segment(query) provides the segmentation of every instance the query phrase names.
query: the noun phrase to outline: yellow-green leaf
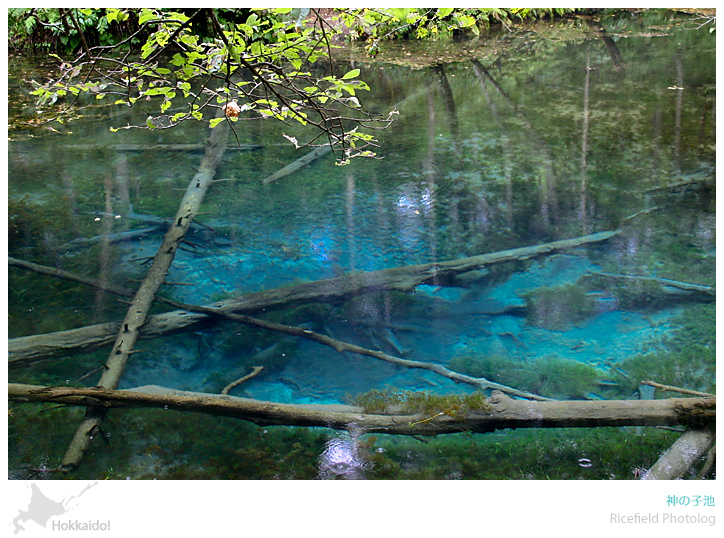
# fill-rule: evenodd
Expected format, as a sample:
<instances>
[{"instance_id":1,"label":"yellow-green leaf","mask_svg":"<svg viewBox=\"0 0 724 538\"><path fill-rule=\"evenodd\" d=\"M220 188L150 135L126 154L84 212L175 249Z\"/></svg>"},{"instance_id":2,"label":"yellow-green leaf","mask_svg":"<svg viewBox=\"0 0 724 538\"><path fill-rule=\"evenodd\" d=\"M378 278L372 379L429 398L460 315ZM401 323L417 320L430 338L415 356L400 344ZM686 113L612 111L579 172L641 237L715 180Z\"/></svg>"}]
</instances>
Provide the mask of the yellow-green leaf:
<instances>
[{"instance_id":1,"label":"yellow-green leaf","mask_svg":"<svg viewBox=\"0 0 724 538\"><path fill-rule=\"evenodd\" d=\"M353 69L345 74L342 78L342 80L344 80L357 77L360 73L360 69Z\"/></svg>"}]
</instances>

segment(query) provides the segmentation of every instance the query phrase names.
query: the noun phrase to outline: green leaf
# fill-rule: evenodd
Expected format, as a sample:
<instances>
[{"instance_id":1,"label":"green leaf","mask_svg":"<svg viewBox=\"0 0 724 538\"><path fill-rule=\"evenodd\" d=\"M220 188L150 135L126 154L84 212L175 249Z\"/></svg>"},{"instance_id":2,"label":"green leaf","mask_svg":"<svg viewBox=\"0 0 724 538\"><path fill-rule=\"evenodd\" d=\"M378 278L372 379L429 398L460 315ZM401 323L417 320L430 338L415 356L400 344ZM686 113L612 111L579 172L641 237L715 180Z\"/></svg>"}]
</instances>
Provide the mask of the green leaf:
<instances>
[{"instance_id":1,"label":"green leaf","mask_svg":"<svg viewBox=\"0 0 724 538\"><path fill-rule=\"evenodd\" d=\"M342 78L342 80L344 80L357 77L360 73L360 69L353 69L345 74Z\"/></svg>"},{"instance_id":2,"label":"green leaf","mask_svg":"<svg viewBox=\"0 0 724 538\"><path fill-rule=\"evenodd\" d=\"M170 88L166 87L153 87L155 88L150 88L144 92L143 96L165 95L170 91Z\"/></svg>"},{"instance_id":3,"label":"green leaf","mask_svg":"<svg viewBox=\"0 0 724 538\"><path fill-rule=\"evenodd\" d=\"M113 21L122 22L128 18L128 13L116 8L109 8L106 16L108 23L112 23Z\"/></svg>"},{"instance_id":4,"label":"green leaf","mask_svg":"<svg viewBox=\"0 0 724 538\"><path fill-rule=\"evenodd\" d=\"M215 127L226 119L225 117L221 117L219 118L214 118L209 121L209 124L210 128L215 128Z\"/></svg>"},{"instance_id":5,"label":"green leaf","mask_svg":"<svg viewBox=\"0 0 724 538\"><path fill-rule=\"evenodd\" d=\"M139 26L142 25L150 20L154 19L156 18L156 14L152 11L149 9L145 8L141 10L141 13L139 17Z\"/></svg>"}]
</instances>

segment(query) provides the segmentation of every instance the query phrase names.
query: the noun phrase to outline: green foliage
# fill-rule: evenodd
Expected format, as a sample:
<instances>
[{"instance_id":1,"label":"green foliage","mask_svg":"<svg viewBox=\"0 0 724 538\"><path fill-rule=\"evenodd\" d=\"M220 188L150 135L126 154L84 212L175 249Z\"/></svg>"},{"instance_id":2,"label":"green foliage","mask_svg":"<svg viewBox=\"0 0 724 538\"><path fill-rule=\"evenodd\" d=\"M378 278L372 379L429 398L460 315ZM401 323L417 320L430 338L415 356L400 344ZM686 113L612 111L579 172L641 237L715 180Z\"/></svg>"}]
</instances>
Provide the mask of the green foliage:
<instances>
[{"instance_id":1,"label":"green foliage","mask_svg":"<svg viewBox=\"0 0 724 538\"><path fill-rule=\"evenodd\" d=\"M614 428L579 429L578 428L536 430L522 429L493 434L456 434L423 440L386 436L370 436L365 438L364 446L369 467L365 478L372 479L437 480L461 479L466 480L573 480L577 479L596 480L636 480L642 469L648 469L656 462L658 455L664 451L677 439L678 433L648 428L636 435L632 429ZM593 465L584 467L578 462L582 458L589 459Z\"/></svg>"},{"instance_id":2,"label":"green foliage","mask_svg":"<svg viewBox=\"0 0 724 538\"><path fill-rule=\"evenodd\" d=\"M28 49L71 53L80 48L84 38L89 45L113 46L124 40L125 36L138 29L136 21L127 14L117 9L95 8L9 8L8 13L9 46L12 50ZM139 43L138 39L134 39L133 44Z\"/></svg>"},{"instance_id":3,"label":"green foliage","mask_svg":"<svg viewBox=\"0 0 724 538\"><path fill-rule=\"evenodd\" d=\"M389 123L390 118L375 118L363 109L358 92L369 91L369 86L358 78L361 70L353 69L339 76L333 72L320 77L312 69L320 59L329 59L331 30L319 30L324 24L316 19L307 22L300 11L295 18L289 9L232 10L200 9L190 13L156 7L100 10L59 10L63 21L70 18L74 21L82 16L95 19L99 28L114 28L131 20L137 21L138 29L133 38L144 37L138 54L114 61L106 48L91 47L84 41L76 61L67 62L56 56L61 63L59 78L37 86L32 93L41 107L64 101L71 105L80 99L112 99L115 105L133 106L141 103L156 107L143 125L126 126L121 128L167 129L187 120L207 121L214 128L224 121L233 123L243 119L273 118L285 123L292 122L313 126L322 131L313 140L324 134L324 140L343 150L342 164L354 156L372 156L373 136L358 129L367 123ZM209 118L206 109L220 109L225 115ZM199 30L201 21L211 28L209 36ZM301 146L294 137L284 135L297 146ZM74 37L66 24L66 37Z\"/></svg>"},{"instance_id":4,"label":"green foliage","mask_svg":"<svg viewBox=\"0 0 724 538\"><path fill-rule=\"evenodd\" d=\"M563 8L382 8L359 8L341 10L337 18L343 21L345 25L355 30L355 37L370 40L367 50L374 56L378 50L379 41L386 39L402 39L406 38L425 39L434 39L468 33L478 37L481 28L488 28L493 24L501 24L507 27L515 21L537 18L560 16L576 10Z\"/></svg>"}]
</instances>

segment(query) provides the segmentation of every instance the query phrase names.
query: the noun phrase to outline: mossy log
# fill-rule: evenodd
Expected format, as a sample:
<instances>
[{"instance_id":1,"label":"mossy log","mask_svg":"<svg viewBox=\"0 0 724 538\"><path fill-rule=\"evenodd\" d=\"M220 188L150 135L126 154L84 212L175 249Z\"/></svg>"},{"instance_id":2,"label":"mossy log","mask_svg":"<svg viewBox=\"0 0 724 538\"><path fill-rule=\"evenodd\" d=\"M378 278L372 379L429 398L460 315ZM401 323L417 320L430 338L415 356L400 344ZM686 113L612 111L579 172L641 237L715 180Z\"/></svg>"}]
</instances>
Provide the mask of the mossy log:
<instances>
[{"instance_id":1,"label":"mossy log","mask_svg":"<svg viewBox=\"0 0 724 538\"><path fill-rule=\"evenodd\" d=\"M440 286L453 285L455 277L459 274L496 264L530 259L567 249L599 243L615 237L619 231L605 231L576 238L517 248L453 260L358 273L340 277L310 282L253 293L207 305L221 312L252 313L316 302L340 302L361 294L382 291L395 291L410 292L420 285L428 284ZM21 364L49 358L77 349L91 350L110 344L120 324L113 322L64 331L16 338L9 341L9 364ZM146 324L141 329L141 337L153 337L176 331L185 330L207 319L207 314L174 311L149 317Z\"/></svg>"},{"instance_id":2,"label":"mossy log","mask_svg":"<svg viewBox=\"0 0 724 538\"><path fill-rule=\"evenodd\" d=\"M107 409L147 407L187 411L238 418L260 425L279 425L354 429L358 431L410 435L434 435L461 432L486 432L509 428L658 426L686 425L697 429L715 424L716 398L677 398L657 400L563 401L532 401L516 400L496 391L481 408L468 411L464 416L448 416L442 408L439 413L391 414L369 414L359 407L346 405L292 405L235 397L181 391L155 386L146 386L128 390L114 390L97 387L92 388L48 387L10 383L8 387L9 400L17 402L47 402Z\"/></svg>"}]
</instances>

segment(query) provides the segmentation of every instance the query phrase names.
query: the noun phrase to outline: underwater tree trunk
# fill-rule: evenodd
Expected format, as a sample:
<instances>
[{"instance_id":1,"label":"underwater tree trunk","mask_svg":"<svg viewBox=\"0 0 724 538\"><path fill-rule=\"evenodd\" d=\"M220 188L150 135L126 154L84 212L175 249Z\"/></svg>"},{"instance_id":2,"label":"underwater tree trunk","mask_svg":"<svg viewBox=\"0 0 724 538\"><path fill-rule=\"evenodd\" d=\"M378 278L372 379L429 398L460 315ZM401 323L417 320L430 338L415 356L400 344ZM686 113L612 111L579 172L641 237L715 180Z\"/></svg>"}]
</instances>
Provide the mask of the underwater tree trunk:
<instances>
[{"instance_id":1,"label":"underwater tree trunk","mask_svg":"<svg viewBox=\"0 0 724 538\"><path fill-rule=\"evenodd\" d=\"M93 150L111 150L121 152L166 151L195 152L204 152L206 148L206 144L156 144L152 145L142 144L85 144L65 145L63 149L72 150L86 151ZM262 149L263 146L256 144L231 144L225 150L252 151Z\"/></svg>"},{"instance_id":2,"label":"underwater tree trunk","mask_svg":"<svg viewBox=\"0 0 724 538\"><path fill-rule=\"evenodd\" d=\"M318 147L264 179L261 183L267 184L287 176L293 173L307 165L313 161L323 156L332 151L332 147L328 145Z\"/></svg>"},{"instance_id":3,"label":"underwater tree trunk","mask_svg":"<svg viewBox=\"0 0 724 538\"><path fill-rule=\"evenodd\" d=\"M59 249L62 251L70 251L74 250L85 249L97 243L106 242L107 244L120 242L139 238L156 231L154 227L137 229L120 232L110 233L97 235L89 238L77 238L60 246Z\"/></svg>"},{"instance_id":4,"label":"underwater tree trunk","mask_svg":"<svg viewBox=\"0 0 724 538\"><path fill-rule=\"evenodd\" d=\"M715 440L715 432L711 427L702 429L690 429L685 432L677 440L641 478L643 480L673 480L681 478L712 445Z\"/></svg>"},{"instance_id":5,"label":"underwater tree trunk","mask_svg":"<svg viewBox=\"0 0 724 538\"><path fill-rule=\"evenodd\" d=\"M508 428L659 426L687 425L697 428L712 426L716 419L716 398L677 398L657 400L560 401L531 401L515 400L497 391L480 408L449 416L450 409L434 409L428 412L411 414L402 410L388 414L368 414L360 407L345 405L316 405L282 404L236 397L181 391L155 386L145 386L127 390L113 390L99 387L93 388L48 387L19 384L8 384L9 399L18 402L50 402L59 404L88 406L93 409L148 407L188 411L243 419L259 425L280 425L353 429L366 432L411 435L435 435L459 432L486 432Z\"/></svg>"},{"instance_id":6,"label":"underwater tree trunk","mask_svg":"<svg viewBox=\"0 0 724 538\"><path fill-rule=\"evenodd\" d=\"M120 328L101 377L97 386L109 389L115 389L123 373L127 361L132 353L141 328L146 324L149 310L159 289L165 280L166 274L175 257L176 251L199 208L225 150L229 131L228 125L224 122L211 131L206 147L206 151L197 172L192 179L181 202L173 223L166 234L150 268L134 297ZM61 463L61 470L69 470L77 467L89 445L94 433L98 431L106 413L106 407L89 407Z\"/></svg>"},{"instance_id":7,"label":"underwater tree trunk","mask_svg":"<svg viewBox=\"0 0 724 538\"><path fill-rule=\"evenodd\" d=\"M252 313L313 302L337 302L365 293L391 290L408 292L414 290L418 285L429 284L444 286L455 285L454 279L457 275L495 264L530 259L567 249L584 246L608 240L618 235L619 231L605 231L581 237L491 253L443 262L437 262L366 272L252 293L218 302L207 306L223 312L237 312ZM120 324L113 322L52 333L15 338L9 341L9 364L21 364L49 358L76 349L96 349L112 342L114 333L118 331ZM208 314L190 313L184 310L150 316L140 331L142 337L151 337L188 328L208 318Z\"/></svg>"},{"instance_id":8,"label":"underwater tree trunk","mask_svg":"<svg viewBox=\"0 0 724 538\"><path fill-rule=\"evenodd\" d=\"M287 325L243 315L219 311L219 309L203 306L186 304L162 298L156 298L167 304L193 312L215 316L221 316L234 321L258 328L266 329L312 340L331 347L341 353L352 353L364 355L409 368L419 368L428 370L458 382L462 382L473 385L480 389L495 389L527 399L546 400L550 399L531 393L490 381L484 378L476 378L452 371L439 364L405 359L338 340L329 336L323 335L304 328ZM9 258L10 265L31 269L43 273L86 284L100 289L131 297L134 293L119 287L111 287L95 279L91 279L53 268ZM236 385L232 384L228 389Z\"/></svg>"}]
</instances>

